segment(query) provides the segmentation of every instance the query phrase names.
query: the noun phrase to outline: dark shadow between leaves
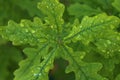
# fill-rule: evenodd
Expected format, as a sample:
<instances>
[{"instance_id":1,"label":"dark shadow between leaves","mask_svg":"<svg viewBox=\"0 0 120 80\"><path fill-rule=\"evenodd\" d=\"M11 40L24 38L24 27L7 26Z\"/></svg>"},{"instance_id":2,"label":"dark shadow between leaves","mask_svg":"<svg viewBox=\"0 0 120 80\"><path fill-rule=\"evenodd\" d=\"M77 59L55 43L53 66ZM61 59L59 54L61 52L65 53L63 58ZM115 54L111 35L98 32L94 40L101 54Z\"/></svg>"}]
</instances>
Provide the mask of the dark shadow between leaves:
<instances>
[{"instance_id":1,"label":"dark shadow between leaves","mask_svg":"<svg viewBox=\"0 0 120 80\"><path fill-rule=\"evenodd\" d=\"M49 80L75 80L75 77L74 72L71 72L67 74L66 75L65 70L69 63L67 63L69 62L61 58L57 59L55 59L54 64L54 68L53 69L49 71L49 75L47 76L49 76Z\"/></svg>"}]
</instances>

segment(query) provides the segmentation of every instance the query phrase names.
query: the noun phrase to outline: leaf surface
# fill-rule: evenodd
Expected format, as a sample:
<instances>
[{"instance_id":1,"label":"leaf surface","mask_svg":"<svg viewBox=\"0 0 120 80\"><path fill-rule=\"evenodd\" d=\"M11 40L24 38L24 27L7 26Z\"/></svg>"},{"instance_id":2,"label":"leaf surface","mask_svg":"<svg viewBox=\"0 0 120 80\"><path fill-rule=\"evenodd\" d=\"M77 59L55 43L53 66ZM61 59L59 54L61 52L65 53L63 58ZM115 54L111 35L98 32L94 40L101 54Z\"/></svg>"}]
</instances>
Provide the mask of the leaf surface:
<instances>
[{"instance_id":1,"label":"leaf surface","mask_svg":"<svg viewBox=\"0 0 120 80\"><path fill-rule=\"evenodd\" d=\"M35 18L34 21L35 22L32 22L28 20L21 20L21 22L22 23L18 24L13 21L9 21L8 26L4 27L4 29L2 29L2 36L7 39L8 39L13 42L14 45L26 44L37 45L39 43L47 41L46 40L46 39L45 35L41 33L41 31L42 33L41 28L43 28L43 25L40 19L39 18Z\"/></svg>"},{"instance_id":2,"label":"leaf surface","mask_svg":"<svg viewBox=\"0 0 120 80\"><path fill-rule=\"evenodd\" d=\"M89 6L85 4L82 4L77 3L70 5L70 7L68 9L70 15L73 15L77 17L77 18L88 15L89 16L95 15L102 12L100 9L96 9L92 8Z\"/></svg>"},{"instance_id":3,"label":"leaf surface","mask_svg":"<svg viewBox=\"0 0 120 80\"><path fill-rule=\"evenodd\" d=\"M114 16L108 16L105 14L100 14L94 17L89 17L87 16L82 19L81 24L77 25L75 24L77 23L73 24L73 27L69 35L64 38L66 40L64 41L74 40L72 41L82 40L84 44L88 44L90 41L101 38L102 37L106 34L109 34L111 31L112 30L118 27L120 19L119 21L119 18L118 18Z\"/></svg>"},{"instance_id":4,"label":"leaf surface","mask_svg":"<svg viewBox=\"0 0 120 80\"><path fill-rule=\"evenodd\" d=\"M56 48L52 50L49 52L48 49L49 49L48 44L44 44L46 45L41 46L41 48L37 49L39 50L32 48L28 48L24 49L24 51L27 55L28 57L27 59L22 61L20 64L20 68L17 70L16 70L14 74L16 75L14 80L48 80L48 73L51 68L53 68L53 63L55 55L55 52Z\"/></svg>"},{"instance_id":5,"label":"leaf surface","mask_svg":"<svg viewBox=\"0 0 120 80\"><path fill-rule=\"evenodd\" d=\"M28 44L32 47L30 48L28 48L28 47L24 49L24 53L25 53L27 57L25 60L21 61L19 65L20 67L19 69L14 72L15 76L14 80L46 80L50 79L48 77L49 70L53 68L53 63L56 56L56 52L57 48L56 44L60 43L59 42L59 37L58 37L60 33L61 28L64 21L62 19L62 15L64 10L64 6L56 0L48 0L44 1L44 0L42 2L38 4L38 5L42 12L46 15L45 22L45 23L39 18L35 17L33 21L27 20L21 20L21 22L19 24L13 21L9 21L8 26L2 27L1 31L2 37L8 40L12 41L13 45L19 45ZM44 9L48 10L47 13ZM62 11L59 11L59 9L62 9ZM45 7L48 5L50 7ZM48 4L50 3L51 5ZM57 13L52 13L55 12ZM49 22L50 20L50 24Z\"/></svg>"},{"instance_id":6,"label":"leaf surface","mask_svg":"<svg viewBox=\"0 0 120 80\"><path fill-rule=\"evenodd\" d=\"M38 7L45 15L45 16L44 20L36 17L33 21L23 19L20 23L17 23L13 21L9 21L8 26L7 26L0 28L0 35L4 38L11 41L14 45L25 45L25 49L23 51L27 57L25 60L21 61L19 65L20 67L14 72L15 76L14 80L47 80L49 79L48 75L50 70L54 68L53 67L54 59L58 58L62 58L68 61L69 63L66 69L66 73L74 72L75 76L75 80L107 80L110 78L106 72L104 75L102 73L103 69L107 72L110 72L114 70L116 64L119 64L120 46L120 34L117 30L119 26L120 22L120 18L113 16L109 16L105 13L96 15L96 16L91 17L85 16L81 21L80 23L78 19L75 20L73 24L71 23L64 22L63 17L64 10L65 6L58 1L60 0L42 0L39 4L38 2ZM82 7L89 11L90 10L93 10L90 12L94 12L95 9L94 9L88 5L82 5L76 4L78 8ZM97 54L97 58L92 57L95 55L93 53ZM94 15L98 13L91 13L90 15ZM96 58L103 59L101 60L97 60L98 59ZM89 57L91 58L89 59L85 59ZM89 12L86 13L87 16ZM115 60L116 56L118 56L117 59L116 58ZM99 56L101 57L103 58L99 58ZM92 60L96 60L96 61L92 61ZM84 14L80 14L83 15L84 17ZM103 4L105 3L100 3ZM111 61L114 60L116 61Z\"/></svg>"},{"instance_id":7,"label":"leaf surface","mask_svg":"<svg viewBox=\"0 0 120 80\"><path fill-rule=\"evenodd\" d=\"M107 79L99 75L98 72L102 67L103 66L99 63L86 63L81 60L84 58L85 54L84 52L80 52L76 53L70 48L66 46L63 47L64 53L64 55L62 57L67 60L69 61L69 65L67 67L66 72L68 73L73 71L75 74L75 80L107 80Z\"/></svg>"}]
</instances>

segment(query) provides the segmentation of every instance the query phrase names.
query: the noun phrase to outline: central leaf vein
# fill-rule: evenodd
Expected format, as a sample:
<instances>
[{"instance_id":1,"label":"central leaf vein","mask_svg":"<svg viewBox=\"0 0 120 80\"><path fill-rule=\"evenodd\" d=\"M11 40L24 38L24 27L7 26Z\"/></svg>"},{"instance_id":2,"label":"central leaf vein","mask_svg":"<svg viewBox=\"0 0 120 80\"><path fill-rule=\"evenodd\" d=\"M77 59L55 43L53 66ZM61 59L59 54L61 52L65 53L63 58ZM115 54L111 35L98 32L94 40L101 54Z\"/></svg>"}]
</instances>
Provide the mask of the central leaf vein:
<instances>
[{"instance_id":1,"label":"central leaf vein","mask_svg":"<svg viewBox=\"0 0 120 80\"><path fill-rule=\"evenodd\" d=\"M108 21L94 25L86 28L80 31L72 36L65 39L63 40L66 41L70 40L79 35L81 35L85 32L93 29L99 26L100 26L104 27L102 25L108 24L112 22L113 22L113 20L109 20L111 21Z\"/></svg>"},{"instance_id":2,"label":"central leaf vein","mask_svg":"<svg viewBox=\"0 0 120 80\"><path fill-rule=\"evenodd\" d=\"M85 77L86 80L88 80L87 76L84 71L83 71L81 67L78 63L70 53L68 49L63 45L63 49L65 50L67 54L75 63L78 68Z\"/></svg>"},{"instance_id":3,"label":"central leaf vein","mask_svg":"<svg viewBox=\"0 0 120 80\"><path fill-rule=\"evenodd\" d=\"M51 57L53 57L54 54L57 48L56 46L52 51L49 52L49 55L46 60L42 67L40 69L37 76L33 79L36 80L38 80L40 76L38 75L41 74L45 67L48 63L50 61Z\"/></svg>"}]
</instances>

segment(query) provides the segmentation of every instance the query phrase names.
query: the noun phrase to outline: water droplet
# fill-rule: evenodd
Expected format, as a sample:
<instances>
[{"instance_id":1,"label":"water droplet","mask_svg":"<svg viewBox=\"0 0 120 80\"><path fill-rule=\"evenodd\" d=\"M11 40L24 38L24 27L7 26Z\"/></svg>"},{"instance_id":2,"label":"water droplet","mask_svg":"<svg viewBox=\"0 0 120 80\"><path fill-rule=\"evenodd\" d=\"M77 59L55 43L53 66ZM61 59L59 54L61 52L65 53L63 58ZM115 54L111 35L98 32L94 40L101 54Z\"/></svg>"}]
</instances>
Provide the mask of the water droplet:
<instances>
[{"instance_id":1,"label":"water droplet","mask_svg":"<svg viewBox=\"0 0 120 80\"><path fill-rule=\"evenodd\" d=\"M41 73L38 74L34 73L34 76L41 76Z\"/></svg>"},{"instance_id":2,"label":"water droplet","mask_svg":"<svg viewBox=\"0 0 120 80\"><path fill-rule=\"evenodd\" d=\"M112 25L109 26L111 27L109 28L114 29L114 26Z\"/></svg>"},{"instance_id":3,"label":"water droplet","mask_svg":"<svg viewBox=\"0 0 120 80\"><path fill-rule=\"evenodd\" d=\"M106 41L108 42L106 43L111 44L111 41L109 40Z\"/></svg>"},{"instance_id":4,"label":"water droplet","mask_svg":"<svg viewBox=\"0 0 120 80\"><path fill-rule=\"evenodd\" d=\"M81 57L80 55L80 59L83 59L84 58L83 54Z\"/></svg>"},{"instance_id":5,"label":"water droplet","mask_svg":"<svg viewBox=\"0 0 120 80\"><path fill-rule=\"evenodd\" d=\"M40 67L37 67L38 70L40 70Z\"/></svg>"},{"instance_id":6,"label":"water droplet","mask_svg":"<svg viewBox=\"0 0 120 80\"><path fill-rule=\"evenodd\" d=\"M110 49L109 51L110 53L114 52L114 51Z\"/></svg>"},{"instance_id":7,"label":"water droplet","mask_svg":"<svg viewBox=\"0 0 120 80\"><path fill-rule=\"evenodd\" d=\"M27 39L24 39L24 41L27 41Z\"/></svg>"},{"instance_id":8,"label":"water droplet","mask_svg":"<svg viewBox=\"0 0 120 80\"><path fill-rule=\"evenodd\" d=\"M30 32L35 33L35 31L33 30Z\"/></svg>"},{"instance_id":9,"label":"water droplet","mask_svg":"<svg viewBox=\"0 0 120 80\"><path fill-rule=\"evenodd\" d=\"M82 28L82 25L80 25L80 28Z\"/></svg>"},{"instance_id":10,"label":"water droplet","mask_svg":"<svg viewBox=\"0 0 120 80\"><path fill-rule=\"evenodd\" d=\"M40 41L40 39L36 39L39 41Z\"/></svg>"},{"instance_id":11,"label":"water droplet","mask_svg":"<svg viewBox=\"0 0 120 80\"><path fill-rule=\"evenodd\" d=\"M99 22L103 23L105 21L102 20Z\"/></svg>"},{"instance_id":12,"label":"water droplet","mask_svg":"<svg viewBox=\"0 0 120 80\"><path fill-rule=\"evenodd\" d=\"M41 73L37 74L40 76L41 76Z\"/></svg>"},{"instance_id":13,"label":"water droplet","mask_svg":"<svg viewBox=\"0 0 120 80\"><path fill-rule=\"evenodd\" d=\"M34 74L34 76L38 76L38 74Z\"/></svg>"},{"instance_id":14,"label":"water droplet","mask_svg":"<svg viewBox=\"0 0 120 80\"><path fill-rule=\"evenodd\" d=\"M116 44L117 43L113 43L114 47Z\"/></svg>"},{"instance_id":15,"label":"water droplet","mask_svg":"<svg viewBox=\"0 0 120 80\"><path fill-rule=\"evenodd\" d=\"M107 52L104 50L102 50L102 52Z\"/></svg>"},{"instance_id":16,"label":"water droplet","mask_svg":"<svg viewBox=\"0 0 120 80\"><path fill-rule=\"evenodd\" d=\"M107 52L108 56L110 53L111 52Z\"/></svg>"},{"instance_id":17,"label":"water droplet","mask_svg":"<svg viewBox=\"0 0 120 80\"><path fill-rule=\"evenodd\" d=\"M33 73L35 71L32 70L31 72Z\"/></svg>"},{"instance_id":18,"label":"water droplet","mask_svg":"<svg viewBox=\"0 0 120 80\"><path fill-rule=\"evenodd\" d=\"M117 40L120 40L120 37L117 37Z\"/></svg>"},{"instance_id":19,"label":"water droplet","mask_svg":"<svg viewBox=\"0 0 120 80\"><path fill-rule=\"evenodd\" d=\"M120 53L120 50L118 50L119 51Z\"/></svg>"},{"instance_id":20,"label":"water droplet","mask_svg":"<svg viewBox=\"0 0 120 80\"><path fill-rule=\"evenodd\" d=\"M23 41L20 41L20 43L23 43Z\"/></svg>"},{"instance_id":21,"label":"water droplet","mask_svg":"<svg viewBox=\"0 0 120 80\"><path fill-rule=\"evenodd\" d=\"M46 8L49 8L47 5Z\"/></svg>"},{"instance_id":22,"label":"water droplet","mask_svg":"<svg viewBox=\"0 0 120 80\"><path fill-rule=\"evenodd\" d=\"M116 19L115 22L118 22Z\"/></svg>"},{"instance_id":23,"label":"water droplet","mask_svg":"<svg viewBox=\"0 0 120 80\"><path fill-rule=\"evenodd\" d=\"M95 19L99 18L97 17L99 16L95 16Z\"/></svg>"},{"instance_id":24,"label":"water droplet","mask_svg":"<svg viewBox=\"0 0 120 80\"><path fill-rule=\"evenodd\" d=\"M28 32L28 29L25 29L25 32Z\"/></svg>"},{"instance_id":25,"label":"water droplet","mask_svg":"<svg viewBox=\"0 0 120 80\"><path fill-rule=\"evenodd\" d=\"M49 26L52 28L53 28L53 26Z\"/></svg>"},{"instance_id":26,"label":"water droplet","mask_svg":"<svg viewBox=\"0 0 120 80\"><path fill-rule=\"evenodd\" d=\"M49 68L45 68L44 71L47 72L49 71Z\"/></svg>"},{"instance_id":27,"label":"water droplet","mask_svg":"<svg viewBox=\"0 0 120 80\"><path fill-rule=\"evenodd\" d=\"M107 45L108 44L104 43L104 46L107 47Z\"/></svg>"},{"instance_id":28,"label":"water droplet","mask_svg":"<svg viewBox=\"0 0 120 80\"><path fill-rule=\"evenodd\" d=\"M20 26L23 27L24 27L24 24L21 23Z\"/></svg>"}]
</instances>

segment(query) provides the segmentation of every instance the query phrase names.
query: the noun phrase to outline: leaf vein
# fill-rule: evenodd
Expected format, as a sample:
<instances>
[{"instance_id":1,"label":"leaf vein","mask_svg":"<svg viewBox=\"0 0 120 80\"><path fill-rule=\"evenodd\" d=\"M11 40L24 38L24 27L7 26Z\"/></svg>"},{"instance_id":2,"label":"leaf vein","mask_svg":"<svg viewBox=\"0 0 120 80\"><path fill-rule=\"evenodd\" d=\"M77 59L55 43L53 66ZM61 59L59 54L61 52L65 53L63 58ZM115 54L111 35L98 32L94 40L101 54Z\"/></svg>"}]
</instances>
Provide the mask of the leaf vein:
<instances>
[{"instance_id":1,"label":"leaf vein","mask_svg":"<svg viewBox=\"0 0 120 80\"><path fill-rule=\"evenodd\" d=\"M70 53L68 49L63 45L63 49L65 50L67 54L75 63L78 68L83 74L85 76L86 80L88 80L87 76L84 71L83 71L81 67L78 63Z\"/></svg>"},{"instance_id":2,"label":"leaf vein","mask_svg":"<svg viewBox=\"0 0 120 80\"><path fill-rule=\"evenodd\" d=\"M86 28L80 31L72 36L65 39L63 40L66 41L71 40L73 38L79 35L82 35L85 31L92 30L92 29L97 27L98 26L104 25L109 23L113 22L113 20L109 20L111 21L104 22L101 24L97 24Z\"/></svg>"}]
</instances>

